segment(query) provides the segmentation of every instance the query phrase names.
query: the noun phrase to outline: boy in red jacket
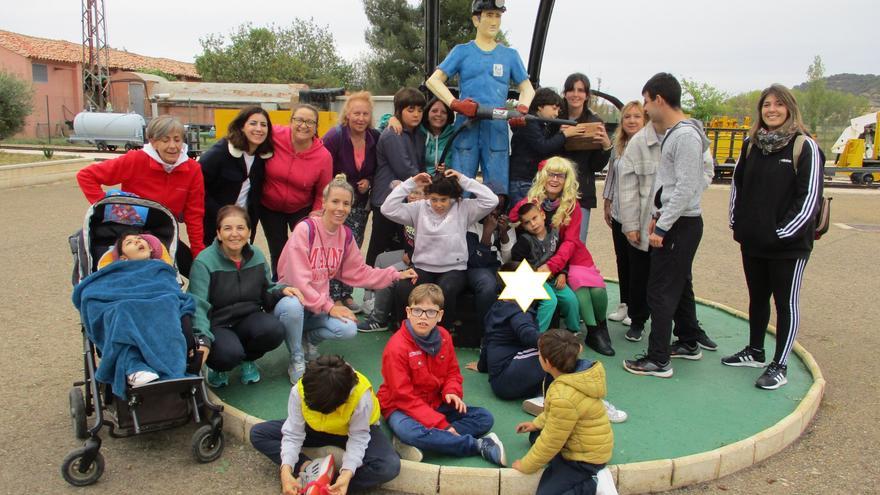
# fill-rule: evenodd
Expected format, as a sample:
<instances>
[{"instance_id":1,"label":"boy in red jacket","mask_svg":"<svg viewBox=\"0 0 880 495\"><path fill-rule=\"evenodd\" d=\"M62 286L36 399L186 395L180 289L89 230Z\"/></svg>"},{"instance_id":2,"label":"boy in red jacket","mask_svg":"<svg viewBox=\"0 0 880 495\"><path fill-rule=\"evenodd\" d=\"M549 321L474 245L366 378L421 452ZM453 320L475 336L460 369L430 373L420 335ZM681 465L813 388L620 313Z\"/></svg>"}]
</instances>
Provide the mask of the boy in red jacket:
<instances>
[{"instance_id":1,"label":"boy in red jacket","mask_svg":"<svg viewBox=\"0 0 880 495\"><path fill-rule=\"evenodd\" d=\"M467 406L462 399L462 378L450 335L445 329L437 325L443 316L444 294L438 285L429 283L415 287L410 294L406 310L407 318L396 333L389 339L382 356L382 373L384 382L377 393L383 415L394 435L393 444L403 460L422 461L422 449L459 457L478 455L497 465L506 466L506 460L503 445L494 433L488 433L494 423L494 419L489 411L483 408Z\"/></svg>"}]
</instances>

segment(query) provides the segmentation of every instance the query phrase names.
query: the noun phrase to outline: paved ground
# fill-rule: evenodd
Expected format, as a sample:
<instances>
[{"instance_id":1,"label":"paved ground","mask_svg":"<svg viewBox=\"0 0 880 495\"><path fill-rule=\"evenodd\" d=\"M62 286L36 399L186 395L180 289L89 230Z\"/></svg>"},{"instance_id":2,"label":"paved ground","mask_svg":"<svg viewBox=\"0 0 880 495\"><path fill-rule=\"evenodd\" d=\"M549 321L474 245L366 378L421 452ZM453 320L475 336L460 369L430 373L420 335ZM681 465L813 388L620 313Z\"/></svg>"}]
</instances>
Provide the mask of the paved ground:
<instances>
[{"instance_id":1,"label":"paved ground","mask_svg":"<svg viewBox=\"0 0 880 495\"><path fill-rule=\"evenodd\" d=\"M20 494L75 493L58 475L59 464L68 451L78 445L72 437L67 410L67 391L72 381L81 375L81 346L76 313L70 303L70 258L65 237L80 224L87 204L72 181L59 184L1 191L0 208L5 214L7 239L3 251L5 277L0 292L3 303L0 312L5 343L0 350L0 372L5 380L0 392L0 456L5 464L0 472L0 493ZM835 228L818 244L806 272L803 293L803 325L799 341L813 353L829 380L825 400L816 420L799 442L764 463L717 481L677 492L731 494L773 493L784 494L874 493L880 480L880 462L877 458L880 389L873 373L880 340L873 325L880 315L876 299L880 234ZM189 454L190 427L172 432L122 440L105 439L103 450L108 468L100 483L86 490L92 494L125 493L174 494L181 493L277 493L276 469L247 446L231 440L222 459L210 465L196 465ZM738 253L726 224L727 188L720 186L706 192L706 228L695 271L696 294L745 310L747 301ZM834 222L880 225L880 193L834 191ZM614 272L609 231L596 217L593 221L589 244L600 267L607 273Z\"/></svg>"}]
</instances>

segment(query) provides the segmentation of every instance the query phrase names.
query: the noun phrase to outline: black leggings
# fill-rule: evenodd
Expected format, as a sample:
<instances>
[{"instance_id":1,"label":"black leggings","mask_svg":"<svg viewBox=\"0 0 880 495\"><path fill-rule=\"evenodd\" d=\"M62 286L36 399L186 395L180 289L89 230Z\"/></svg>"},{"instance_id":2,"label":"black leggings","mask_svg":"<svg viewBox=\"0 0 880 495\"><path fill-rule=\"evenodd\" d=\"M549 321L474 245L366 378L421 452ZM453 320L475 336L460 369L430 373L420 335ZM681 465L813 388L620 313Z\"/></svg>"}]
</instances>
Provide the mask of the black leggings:
<instances>
[{"instance_id":1,"label":"black leggings","mask_svg":"<svg viewBox=\"0 0 880 495\"><path fill-rule=\"evenodd\" d=\"M444 295L444 315L441 323L444 328L451 329L451 324L456 320L457 304L457 297L467 284L466 270L454 270L443 273L434 273L415 268L418 277L416 285L427 283L434 283L441 287ZM408 298L414 286L410 279L401 279L397 284L397 288L395 296L395 316L401 323L406 317L405 308L408 304Z\"/></svg>"},{"instance_id":2,"label":"black leggings","mask_svg":"<svg viewBox=\"0 0 880 495\"><path fill-rule=\"evenodd\" d=\"M289 232L292 231L296 224L307 216L311 210L311 206L293 213L278 212L261 206L260 220L267 242L270 254L273 277L278 279L277 268L278 261L289 236Z\"/></svg>"},{"instance_id":3,"label":"black leggings","mask_svg":"<svg viewBox=\"0 0 880 495\"><path fill-rule=\"evenodd\" d=\"M622 225L617 221L612 219L612 236L613 244L616 260L619 285L620 304L629 304L630 300L630 269L628 249L630 245L625 235L622 231Z\"/></svg>"},{"instance_id":4,"label":"black leggings","mask_svg":"<svg viewBox=\"0 0 880 495\"><path fill-rule=\"evenodd\" d=\"M383 252L398 250L404 248L401 238L401 231L403 227L399 224L381 214L380 207L372 206L372 228L370 236L370 243L365 260L367 265L374 266L376 257Z\"/></svg>"},{"instance_id":5,"label":"black leggings","mask_svg":"<svg viewBox=\"0 0 880 495\"><path fill-rule=\"evenodd\" d=\"M770 297L773 297L777 314L775 362L785 365L796 338L800 321L799 305L801 284L808 257L796 259L771 259L754 257L742 254L744 272L748 288L750 301L749 307L750 347L763 350L765 336L770 316Z\"/></svg>"},{"instance_id":6,"label":"black leggings","mask_svg":"<svg viewBox=\"0 0 880 495\"><path fill-rule=\"evenodd\" d=\"M230 327L215 327L211 329L214 339L206 364L215 371L228 371L233 369L243 361L253 361L279 346L284 339L285 333L284 327L278 318L271 314L261 312L257 312L249 315Z\"/></svg>"}]
</instances>

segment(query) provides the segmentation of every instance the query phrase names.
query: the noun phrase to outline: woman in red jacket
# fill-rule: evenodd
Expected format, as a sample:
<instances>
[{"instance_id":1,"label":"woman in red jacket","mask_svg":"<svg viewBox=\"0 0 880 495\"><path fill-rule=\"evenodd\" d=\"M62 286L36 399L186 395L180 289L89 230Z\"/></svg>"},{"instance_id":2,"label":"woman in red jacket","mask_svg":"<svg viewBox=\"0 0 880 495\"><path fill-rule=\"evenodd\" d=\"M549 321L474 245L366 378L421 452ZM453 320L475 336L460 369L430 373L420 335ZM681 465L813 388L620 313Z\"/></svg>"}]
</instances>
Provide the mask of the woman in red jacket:
<instances>
[{"instance_id":1,"label":"woman in red jacket","mask_svg":"<svg viewBox=\"0 0 880 495\"><path fill-rule=\"evenodd\" d=\"M277 263L290 232L296 224L311 212L320 210L322 205L322 190L330 182L333 166L332 157L318 136L318 110L311 105L301 104L294 108L289 126L272 126L272 136L274 155L267 161L262 193L260 218L269 248L273 273L277 279Z\"/></svg>"},{"instance_id":2,"label":"woman in red jacket","mask_svg":"<svg viewBox=\"0 0 880 495\"><path fill-rule=\"evenodd\" d=\"M80 170L76 175L80 188L91 204L106 196L101 186L120 184L122 190L159 203L171 211L178 220L183 220L186 226L190 245L186 245L179 241L176 258L177 267L182 275L188 277L193 258L203 250L204 184L200 165L187 156L187 146L184 142L184 125L173 116L161 116L152 120L145 131L149 142L143 149L130 151L121 157L93 164Z\"/></svg>"}]
</instances>

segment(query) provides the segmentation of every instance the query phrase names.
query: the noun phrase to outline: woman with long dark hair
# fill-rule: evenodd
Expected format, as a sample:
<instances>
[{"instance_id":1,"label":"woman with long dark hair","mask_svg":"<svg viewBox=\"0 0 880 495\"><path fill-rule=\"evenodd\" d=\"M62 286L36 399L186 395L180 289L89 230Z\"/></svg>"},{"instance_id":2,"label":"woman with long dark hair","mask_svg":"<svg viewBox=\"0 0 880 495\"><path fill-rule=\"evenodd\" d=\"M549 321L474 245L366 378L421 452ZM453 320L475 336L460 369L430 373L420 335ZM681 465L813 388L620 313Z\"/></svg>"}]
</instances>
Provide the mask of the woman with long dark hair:
<instances>
[{"instance_id":1,"label":"woman with long dark hair","mask_svg":"<svg viewBox=\"0 0 880 495\"><path fill-rule=\"evenodd\" d=\"M800 322L799 297L803 273L813 246L816 214L821 200L824 169L824 156L817 144L806 132L795 97L785 86L773 84L762 92L757 105L757 114L735 169L730 198L730 223L735 239L741 246L744 272L749 292L749 345L737 353L722 359L723 364L731 366L765 367L764 339L770 316L770 296L774 299L777 316L776 350L772 360L755 383L758 388L773 390L787 384L787 360L796 338Z\"/></svg>"},{"instance_id":2,"label":"woman with long dark hair","mask_svg":"<svg viewBox=\"0 0 880 495\"><path fill-rule=\"evenodd\" d=\"M250 219L251 242L253 242L259 217L259 208L265 171L265 161L272 157L273 153L271 120L267 111L256 105L244 109L230 122L226 137L220 140L199 158L205 185L204 244L209 247L216 236L217 229L216 220L218 211L224 206L232 204L238 205L246 210Z\"/></svg>"},{"instance_id":3,"label":"woman with long dark hair","mask_svg":"<svg viewBox=\"0 0 880 495\"><path fill-rule=\"evenodd\" d=\"M577 150L567 151L563 156L573 161L577 172L580 186L580 193L579 206L581 211L580 220L580 240L586 244L591 210L597 206L595 182L595 174L605 168L609 158L612 144L603 127L597 129L598 134L593 138L600 142L601 149ZM559 113L559 118L573 120L579 124L588 123L602 123L603 121L589 109L590 97L590 82L587 76L581 73L573 73L566 78L563 88L563 103Z\"/></svg>"}]
</instances>

